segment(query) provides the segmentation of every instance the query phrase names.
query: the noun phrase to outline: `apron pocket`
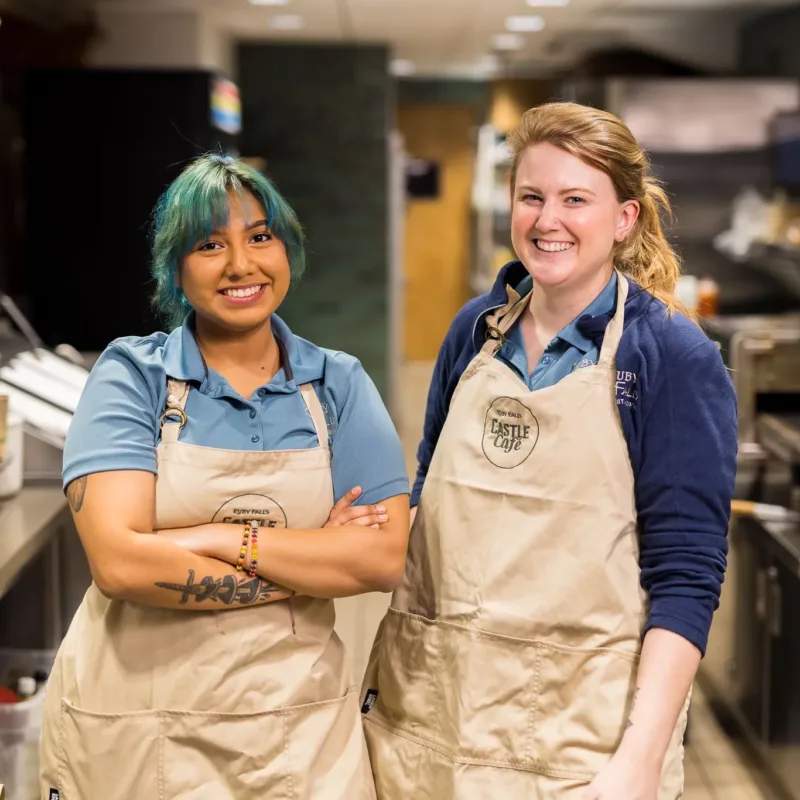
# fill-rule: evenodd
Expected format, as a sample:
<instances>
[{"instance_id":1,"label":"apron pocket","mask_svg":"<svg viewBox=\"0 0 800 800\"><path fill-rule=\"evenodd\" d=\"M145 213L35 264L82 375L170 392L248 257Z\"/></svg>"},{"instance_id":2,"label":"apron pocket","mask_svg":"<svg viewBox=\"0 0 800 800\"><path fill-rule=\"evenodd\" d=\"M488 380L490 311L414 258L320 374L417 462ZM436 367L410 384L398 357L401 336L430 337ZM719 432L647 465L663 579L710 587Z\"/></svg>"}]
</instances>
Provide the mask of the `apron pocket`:
<instances>
[{"instance_id":1,"label":"apron pocket","mask_svg":"<svg viewBox=\"0 0 800 800\"><path fill-rule=\"evenodd\" d=\"M253 713L161 712L163 737L163 797L173 800L295 800L361 798L356 789L370 777L356 695L352 692L340 698L306 705Z\"/></svg>"},{"instance_id":2,"label":"apron pocket","mask_svg":"<svg viewBox=\"0 0 800 800\"><path fill-rule=\"evenodd\" d=\"M447 748L457 757L500 766L523 766L531 764L538 672L539 651L535 643L472 629L442 625L442 659L444 671L440 687L442 700L438 720L443 729L443 739Z\"/></svg>"},{"instance_id":3,"label":"apron pocket","mask_svg":"<svg viewBox=\"0 0 800 800\"><path fill-rule=\"evenodd\" d=\"M151 800L162 797L159 776L160 725L158 713L149 711L118 714L105 714L81 710L64 699L61 706L59 784L62 800Z\"/></svg>"},{"instance_id":4,"label":"apron pocket","mask_svg":"<svg viewBox=\"0 0 800 800\"><path fill-rule=\"evenodd\" d=\"M344 698L291 708L285 712L289 737L289 757L292 767L292 798L298 800L374 800L375 792L360 712L357 689L352 689Z\"/></svg>"},{"instance_id":5,"label":"apron pocket","mask_svg":"<svg viewBox=\"0 0 800 800\"><path fill-rule=\"evenodd\" d=\"M590 779L603 767L616 750L624 733L631 705L639 658L633 654L605 649L558 648L542 644L541 655L540 686L535 727L536 764L549 771Z\"/></svg>"},{"instance_id":6,"label":"apron pocket","mask_svg":"<svg viewBox=\"0 0 800 800\"><path fill-rule=\"evenodd\" d=\"M438 741L438 709L440 701L439 678L444 667L441 660L440 627L428 619L389 608L379 628L364 681L362 694L366 697L371 690L378 690L375 708L368 714L381 717L389 728L397 728L425 739Z\"/></svg>"}]
</instances>

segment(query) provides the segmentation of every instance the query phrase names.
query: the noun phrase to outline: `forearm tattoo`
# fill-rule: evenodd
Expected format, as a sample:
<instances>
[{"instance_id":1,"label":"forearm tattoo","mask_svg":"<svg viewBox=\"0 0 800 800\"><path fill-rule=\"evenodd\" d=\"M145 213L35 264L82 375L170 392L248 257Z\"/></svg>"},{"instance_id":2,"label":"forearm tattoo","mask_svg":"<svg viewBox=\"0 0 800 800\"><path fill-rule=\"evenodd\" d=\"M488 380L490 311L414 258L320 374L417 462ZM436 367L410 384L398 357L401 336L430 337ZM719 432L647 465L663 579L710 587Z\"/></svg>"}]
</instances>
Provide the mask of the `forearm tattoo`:
<instances>
[{"instance_id":1,"label":"forearm tattoo","mask_svg":"<svg viewBox=\"0 0 800 800\"><path fill-rule=\"evenodd\" d=\"M157 587L181 593L180 604L186 604L192 596L196 603L208 602L229 605L251 605L261 602L265 602L279 589L276 585L258 578L245 577L240 579L233 575L227 575L222 578L207 576L195 583L195 570L189 570L186 584L179 584L163 582L155 582Z\"/></svg>"},{"instance_id":2,"label":"forearm tattoo","mask_svg":"<svg viewBox=\"0 0 800 800\"><path fill-rule=\"evenodd\" d=\"M626 727L628 728L633 726L632 718L639 692L639 687L637 687L634 692L632 701L629 716Z\"/></svg>"},{"instance_id":3,"label":"forearm tattoo","mask_svg":"<svg viewBox=\"0 0 800 800\"><path fill-rule=\"evenodd\" d=\"M66 492L69 504L75 514L81 510L83 504L88 478L88 476L83 476L72 481L68 486Z\"/></svg>"}]
</instances>

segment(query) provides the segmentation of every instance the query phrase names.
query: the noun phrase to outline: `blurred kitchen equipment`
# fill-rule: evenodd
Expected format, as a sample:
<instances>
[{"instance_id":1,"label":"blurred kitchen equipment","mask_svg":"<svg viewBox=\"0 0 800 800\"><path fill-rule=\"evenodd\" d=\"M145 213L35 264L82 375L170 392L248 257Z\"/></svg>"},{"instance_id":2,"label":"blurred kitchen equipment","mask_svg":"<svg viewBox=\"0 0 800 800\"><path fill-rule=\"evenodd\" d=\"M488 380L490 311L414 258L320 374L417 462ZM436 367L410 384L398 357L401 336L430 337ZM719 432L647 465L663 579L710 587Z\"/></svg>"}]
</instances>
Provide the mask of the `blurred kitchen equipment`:
<instances>
[{"instance_id":1,"label":"blurred kitchen equipment","mask_svg":"<svg viewBox=\"0 0 800 800\"><path fill-rule=\"evenodd\" d=\"M776 505L736 499L732 501L731 508L733 514L737 516L748 517L754 517L764 521L779 522L792 522L796 523L800 522L800 512Z\"/></svg>"}]
</instances>

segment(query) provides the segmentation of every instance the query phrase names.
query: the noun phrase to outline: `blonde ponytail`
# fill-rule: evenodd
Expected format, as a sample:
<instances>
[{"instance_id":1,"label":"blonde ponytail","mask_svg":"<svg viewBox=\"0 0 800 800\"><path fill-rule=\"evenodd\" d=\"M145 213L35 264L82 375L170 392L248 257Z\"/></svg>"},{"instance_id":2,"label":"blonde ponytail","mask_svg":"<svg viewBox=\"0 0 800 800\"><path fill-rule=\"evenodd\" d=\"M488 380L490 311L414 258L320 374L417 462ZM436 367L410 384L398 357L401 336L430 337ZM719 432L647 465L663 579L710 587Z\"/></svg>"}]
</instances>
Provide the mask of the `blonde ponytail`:
<instances>
[{"instance_id":1,"label":"blonde ponytail","mask_svg":"<svg viewBox=\"0 0 800 800\"><path fill-rule=\"evenodd\" d=\"M607 112L573 103L555 102L541 105L527 111L518 126L507 138L513 159L511 175L512 198L519 162L525 150L532 145L548 142L572 154L610 177L619 201L637 200L640 207L639 217L629 237L615 249L613 256L616 267L664 303L669 314L677 310L694 319L674 295L681 272L680 260L663 233L662 219L672 220L671 206L664 189L652 175L647 157L625 124L615 116Z\"/></svg>"},{"instance_id":2,"label":"blonde ponytail","mask_svg":"<svg viewBox=\"0 0 800 800\"><path fill-rule=\"evenodd\" d=\"M640 211L636 225L627 239L619 245L614 255L615 266L664 303L670 314L677 310L689 316L694 316L675 298L676 288L681 272L680 260L664 235L662 224L662 219L672 222L673 218L671 206L665 191L656 179L649 175L644 180L644 193L639 201Z\"/></svg>"}]
</instances>

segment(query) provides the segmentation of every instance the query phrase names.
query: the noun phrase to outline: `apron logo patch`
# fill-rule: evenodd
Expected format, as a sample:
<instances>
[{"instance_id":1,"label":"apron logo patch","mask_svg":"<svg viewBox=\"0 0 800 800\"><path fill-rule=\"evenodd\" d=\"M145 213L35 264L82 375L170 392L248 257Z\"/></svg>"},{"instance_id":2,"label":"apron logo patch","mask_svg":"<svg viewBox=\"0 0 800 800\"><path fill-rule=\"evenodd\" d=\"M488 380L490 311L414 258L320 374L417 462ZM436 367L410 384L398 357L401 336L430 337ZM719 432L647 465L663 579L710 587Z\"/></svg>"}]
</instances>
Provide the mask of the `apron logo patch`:
<instances>
[{"instance_id":1,"label":"apron logo patch","mask_svg":"<svg viewBox=\"0 0 800 800\"><path fill-rule=\"evenodd\" d=\"M367 714L373 707L377 699L378 695L378 690L373 689L369 689L367 693L361 709L361 714Z\"/></svg>"},{"instance_id":2,"label":"apron logo patch","mask_svg":"<svg viewBox=\"0 0 800 800\"><path fill-rule=\"evenodd\" d=\"M223 504L214 515L211 522L234 523L244 524L251 520L258 520L261 526L267 528L284 528L288 527L286 514L279 504L268 496L257 494L244 494L232 498Z\"/></svg>"},{"instance_id":3,"label":"apron logo patch","mask_svg":"<svg viewBox=\"0 0 800 800\"><path fill-rule=\"evenodd\" d=\"M515 468L525 462L535 448L539 435L539 424L532 412L517 400L507 397L499 397L492 402L486 414L482 446L483 451L488 460L497 467L505 469Z\"/></svg>"},{"instance_id":4,"label":"apron logo patch","mask_svg":"<svg viewBox=\"0 0 800 800\"><path fill-rule=\"evenodd\" d=\"M49 793L49 799L47 800L60 800L60 792L59 790L54 788L50 788Z\"/></svg>"}]
</instances>

